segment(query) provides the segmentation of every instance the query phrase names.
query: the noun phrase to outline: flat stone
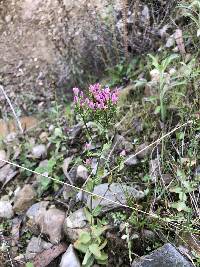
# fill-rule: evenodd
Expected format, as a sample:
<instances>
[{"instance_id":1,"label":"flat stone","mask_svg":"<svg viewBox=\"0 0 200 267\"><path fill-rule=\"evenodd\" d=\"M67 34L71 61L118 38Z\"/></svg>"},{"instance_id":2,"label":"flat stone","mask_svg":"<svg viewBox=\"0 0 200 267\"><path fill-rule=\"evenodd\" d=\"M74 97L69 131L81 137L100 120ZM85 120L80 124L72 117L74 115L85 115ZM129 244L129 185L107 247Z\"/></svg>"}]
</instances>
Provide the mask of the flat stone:
<instances>
[{"instance_id":1,"label":"flat stone","mask_svg":"<svg viewBox=\"0 0 200 267\"><path fill-rule=\"evenodd\" d=\"M43 212L38 215L35 219L35 223L40 227L41 233L48 235L51 243L56 244L58 244L60 241L62 237L63 224L65 219L65 212L55 208L50 208L50 209Z\"/></svg>"},{"instance_id":2,"label":"flat stone","mask_svg":"<svg viewBox=\"0 0 200 267\"><path fill-rule=\"evenodd\" d=\"M86 217L83 209L82 208L74 212L67 217L64 222L63 227L64 232L69 239L69 240L74 242L75 241L77 240L81 232L86 231L88 230L87 226L88 226Z\"/></svg>"},{"instance_id":3,"label":"flat stone","mask_svg":"<svg viewBox=\"0 0 200 267\"><path fill-rule=\"evenodd\" d=\"M71 244L63 255L59 266L62 267L81 267L81 264L77 254L75 250Z\"/></svg>"},{"instance_id":4,"label":"flat stone","mask_svg":"<svg viewBox=\"0 0 200 267\"><path fill-rule=\"evenodd\" d=\"M14 215L12 206L9 201L0 201L0 218L5 218L9 219L13 217L13 215Z\"/></svg>"},{"instance_id":5,"label":"flat stone","mask_svg":"<svg viewBox=\"0 0 200 267\"><path fill-rule=\"evenodd\" d=\"M39 144L41 145L37 145L32 148L32 156L37 159L44 158L46 157L47 151L46 146L43 144Z\"/></svg>"},{"instance_id":6,"label":"flat stone","mask_svg":"<svg viewBox=\"0 0 200 267\"><path fill-rule=\"evenodd\" d=\"M88 177L88 171L86 167L82 165L79 165L77 169L77 176L79 179L80 177L82 181L86 181Z\"/></svg>"},{"instance_id":7,"label":"flat stone","mask_svg":"<svg viewBox=\"0 0 200 267\"><path fill-rule=\"evenodd\" d=\"M134 261L131 266L132 267L191 267L194 265L188 261L176 248L169 243L166 244L149 255L142 257L138 260Z\"/></svg>"},{"instance_id":8,"label":"flat stone","mask_svg":"<svg viewBox=\"0 0 200 267\"><path fill-rule=\"evenodd\" d=\"M145 194L141 191L139 191L134 188L129 186L116 183L110 184L106 183L95 186L93 193L108 199L112 201L111 202L107 200L101 198L95 197L93 197L92 204L92 209L96 208L99 205L103 206L102 207L102 211L108 211L114 208L121 207L121 205L119 204L126 205L126 200L127 196L129 196L136 200L138 200L144 198ZM88 196L87 205L89 208L91 204L91 196ZM113 203L116 202L118 203Z\"/></svg>"},{"instance_id":9,"label":"flat stone","mask_svg":"<svg viewBox=\"0 0 200 267\"><path fill-rule=\"evenodd\" d=\"M31 219L35 220L36 217L40 215L38 214L44 213L42 212L46 212L46 209L49 203L48 201L41 201L43 202L39 202L34 204L27 210L26 215L29 219Z\"/></svg>"},{"instance_id":10,"label":"flat stone","mask_svg":"<svg viewBox=\"0 0 200 267\"><path fill-rule=\"evenodd\" d=\"M15 171L12 167L11 165L7 164L3 166L0 170L0 182L4 184L4 185L8 182L13 178L15 177L18 172L19 171Z\"/></svg>"},{"instance_id":11,"label":"flat stone","mask_svg":"<svg viewBox=\"0 0 200 267\"><path fill-rule=\"evenodd\" d=\"M32 237L28 244L26 251L26 252L25 256L27 260L33 259L38 253L40 253L46 249L48 249L52 247L53 245L50 243L45 241L40 238L34 237Z\"/></svg>"},{"instance_id":12,"label":"flat stone","mask_svg":"<svg viewBox=\"0 0 200 267\"><path fill-rule=\"evenodd\" d=\"M65 223L66 227L73 228L82 228L86 226L87 222L86 215L85 217L84 208L83 210L82 208L74 212L66 218Z\"/></svg>"},{"instance_id":13,"label":"flat stone","mask_svg":"<svg viewBox=\"0 0 200 267\"><path fill-rule=\"evenodd\" d=\"M19 191L15 197L14 202L14 206L13 208L16 213L23 213L25 211L33 204L36 197L36 193L32 186L28 184L27 185L23 185L25 186Z\"/></svg>"}]
</instances>

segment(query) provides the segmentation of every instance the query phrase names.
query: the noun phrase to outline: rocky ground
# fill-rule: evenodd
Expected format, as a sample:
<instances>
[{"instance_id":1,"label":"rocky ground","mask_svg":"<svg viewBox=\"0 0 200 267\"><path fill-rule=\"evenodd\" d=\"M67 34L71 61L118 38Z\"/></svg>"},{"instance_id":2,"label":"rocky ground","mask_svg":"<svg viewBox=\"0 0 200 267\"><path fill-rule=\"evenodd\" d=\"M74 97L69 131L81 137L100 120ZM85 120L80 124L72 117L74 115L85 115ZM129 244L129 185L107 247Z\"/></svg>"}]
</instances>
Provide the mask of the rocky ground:
<instances>
[{"instance_id":1,"label":"rocky ground","mask_svg":"<svg viewBox=\"0 0 200 267\"><path fill-rule=\"evenodd\" d=\"M0 172L1 192L0 207L1 229L1 266L58 266L64 267L73 266L82 266L84 253L79 251L77 243L82 233L92 233L93 226L103 228L100 240L106 240L105 252L108 257L108 262L105 266L159 266L191 266L199 252L198 222L194 212L192 216L192 227L195 231L190 232L187 224L183 218L172 217L173 211L169 206L177 199L172 195L165 197L165 190L176 184L176 179L172 172L161 171L160 146L156 144L146 149L149 144L159 138L158 125L153 125L148 140L145 133L149 131L145 117L150 120L143 105L139 108L138 104L142 104L141 99L135 102L135 109L142 110L140 116L132 116L123 122L123 113L126 108L119 105L120 112L115 131L110 131L111 141L110 146L106 147L100 162L98 164L98 154L103 141L97 128L91 124L92 143L88 146L88 137L83 123L75 123L73 113L73 105L70 113L63 116L63 110L58 114L51 113L46 120L29 130L23 135L10 133L2 138L0 154ZM130 85L122 90L120 99L129 99L134 87ZM180 220L185 226L187 231L178 230L180 226ZM80 189L92 192L94 197ZM94 262L92 266L100 266ZM37 117L37 122L43 119ZM15 165L4 162L9 161ZM119 163L125 160L125 164ZM194 173L198 172L198 167Z\"/></svg>"},{"instance_id":2,"label":"rocky ground","mask_svg":"<svg viewBox=\"0 0 200 267\"><path fill-rule=\"evenodd\" d=\"M1 38L0 55L2 59L0 63L0 83L9 98L23 129L22 133L4 93L0 91L1 110L0 119L0 266L51 267L109 266L154 267L200 266L199 179L200 175L199 140L199 89L198 31L184 20L180 11L176 12L173 22L169 21L169 14L173 13L174 1L130 1L125 22L123 13L126 8L117 1L113 5L112 1L51 1L9 0L0 2L0 34ZM102 86L119 87L119 97L112 126L104 134L101 126L92 119L85 123L76 112L72 103L72 87L85 85L94 81L100 80ZM139 54L149 51L156 51L156 57Z\"/></svg>"}]
</instances>

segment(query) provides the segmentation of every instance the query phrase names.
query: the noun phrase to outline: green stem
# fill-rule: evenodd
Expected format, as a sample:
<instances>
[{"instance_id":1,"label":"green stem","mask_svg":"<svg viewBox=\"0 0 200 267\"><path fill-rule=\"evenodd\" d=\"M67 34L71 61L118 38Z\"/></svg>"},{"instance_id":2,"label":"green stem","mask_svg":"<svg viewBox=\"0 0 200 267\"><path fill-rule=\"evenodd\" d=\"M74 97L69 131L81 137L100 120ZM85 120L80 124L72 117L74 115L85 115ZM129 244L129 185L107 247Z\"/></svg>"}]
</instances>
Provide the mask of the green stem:
<instances>
[{"instance_id":1,"label":"green stem","mask_svg":"<svg viewBox=\"0 0 200 267\"><path fill-rule=\"evenodd\" d=\"M90 139L91 139L91 142L93 140L91 136L90 132L87 126L87 124L85 120L84 113L82 114L80 114L83 120L85 127Z\"/></svg>"}]
</instances>

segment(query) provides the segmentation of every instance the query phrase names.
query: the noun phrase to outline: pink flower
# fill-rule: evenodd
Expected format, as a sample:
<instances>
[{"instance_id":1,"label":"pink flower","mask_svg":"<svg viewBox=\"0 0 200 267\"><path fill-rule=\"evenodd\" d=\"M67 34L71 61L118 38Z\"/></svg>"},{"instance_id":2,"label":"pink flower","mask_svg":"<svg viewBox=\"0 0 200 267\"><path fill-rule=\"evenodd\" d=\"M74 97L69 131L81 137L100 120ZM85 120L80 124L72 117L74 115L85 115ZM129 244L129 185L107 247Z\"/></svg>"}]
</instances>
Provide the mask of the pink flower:
<instances>
[{"instance_id":1,"label":"pink flower","mask_svg":"<svg viewBox=\"0 0 200 267\"><path fill-rule=\"evenodd\" d=\"M78 102L78 98L75 94L74 99L74 103L77 103Z\"/></svg>"},{"instance_id":2,"label":"pink flower","mask_svg":"<svg viewBox=\"0 0 200 267\"><path fill-rule=\"evenodd\" d=\"M86 143L85 146L86 151L87 150L91 148L91 143Z\"/></svg>"},{"instance_id":3,"label":"pink flower","mask_svg":"<svg viewBox=\"0 0 200 267\"><path fill-rule=\"evenodd\" d=\"M126 156L126 151L124 150L122 150L120 154L120 156L123 156L121 157Z\"/></svg>"},{"instance_id":4,"label":"pink flower","mask_svg":"<svg viewBox=\"0 0 200 267\"><path fill-rule=\"evenodd\" d=\"M91 102L90 100L89 105L89 106L91 109L95 109L95 105L92 100Z\"/></svg>"},{"instance_id":5,"label":"pink flower","mask_svg":"<svg viewBox=\"0 0 200 267\"><path fill-rule=\"evenodd\" d=\"M77 87L73 88L74 95L77 96L78 96L80 90L78 89L80 88L75 88Z\"/></svg>"},{"instance_id":6,"label":"pink flower","mask_svg":"<svg viewBox=\"0 0 200 267\"><path fill-rule=\"evenodd\" d=\"M84 96L83 91L80 92L80 97L83 98Z\"/></svg>"},{"instance_id":7,"label":"pink flower","mask_svg":"<svg viewBox=\"0 0 200 267\"><path fill-rule=\"evenodd\" d=\"M90 101L87 97L85 100L85 104L88 106L90 102Z\"/></svg>"},{"instance_id":8,"label":"pink flower","mask_svg":"<svg viewBox=\"0 0 200 267\"><path fill-rule=\"evenodd\" d=\"M86 164L87 165L91 165L92 161L89 157L88 160L87 158L85 162Z\"/></svg>"},{"instance_id":9,"label":"pink flower","mask_svg":"<svg viewBox=\"0 0 200 267\"><path fill-rule=\"evenodd\" d=\"M118 100L118 97L116 93L112 93L111 100L113 104L116 104Z\"/></svg>"}]
</instances>

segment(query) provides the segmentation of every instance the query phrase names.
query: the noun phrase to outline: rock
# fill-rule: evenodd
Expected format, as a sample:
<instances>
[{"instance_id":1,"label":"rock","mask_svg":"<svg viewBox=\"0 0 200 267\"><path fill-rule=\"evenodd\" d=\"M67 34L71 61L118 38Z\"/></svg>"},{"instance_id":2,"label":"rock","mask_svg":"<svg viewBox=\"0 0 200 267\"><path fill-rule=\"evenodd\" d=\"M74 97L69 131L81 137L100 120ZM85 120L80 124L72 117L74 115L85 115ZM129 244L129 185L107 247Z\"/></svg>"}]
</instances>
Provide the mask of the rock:
<instances>
[{"instance_id":1,"label":"rock","mask_svg":"<svg viewBox=\"0 0 200 267\"><path fill-rule=\"evenodd\" d=\"M16 140L17 136L17 133L15 132L11 132L6 136L5 141L7 143L11 143Z\"/></svg>"},{"instance_id":2,"label":"rock","mask_svg":"<svg viewBox=\"0 0 200 267\"><path fill-rule=\"evenodd\" d=\"M74 212L65 219L63 227L64 231L66 235L70 240L70 241L74 241L73 242L77 240L80 234L83 230L84 228L84 231L87 231L87 220L83 209L82 208Z\"/></svg>"},{"instance_id":3,"label":"rock","mask_svg":"<svg viewBox=\"0 0 200 267\"><path fill-rule=\"evenodd\" d=\"M37 159L44 158L45 158L47 154L47 150L45 145L43 144L39 144L41 145L37 145L32 148L32 156Z\"/></svg>"},{"instance_id":4,"label":"rock","mask_svg":"<svg viewBox=\"0 0 200 267\"><path fill-rule=\"evenodd\" d=\"M148 143L144 143L140 145L139 145L136 150L136 153L140 152L141 153L137 154L137 158L142 159L143 159L149 155L150 153L150 149L145 147L149 146L148 145ZM142 150L144 151L141 151Z\"/></svg>"},{"instance_id":5,"label":"rock","mask_svg":"<svg viewBox=\"0 0 200 267\"><path fill-rule=\"evenodd\" d=\"M160 78L160 74L159 70L155 69L154 69L150 71L151 81L157 83L159 82Z\"/></svg>"},{"instance_id":6,"label":"rock","mask_svg":"<svg viewBox=\"0 0 200 267\"><path fill-rule=\"evenodd\" d=\"M42 132L39 137L42 142L45 143L48 139L48 133L46 132Z\"/></svg>"},{"instance_id":7,"label":"rock","mask_svg":"<svg viewBox=\"0 0 200 267\"><path fill-rule=\"evenodd\" d=\"M5 162L1 161L2 160L7 160L7 158L6 151L4 150L0 150L0 168L6 164Z\"/></svg>"},{"instance_id":8,"label":"rock","mask_svg":"<svg viewBox=\"0 0 200 267\"><path fill-rule=\"evenodd\" d=\"M171 174L163 174L161 175L161 179L166 187L168 185L173 181L173 178Z\"/></svg>"},{"instance_id":9,"label":"rock","mask_svg":"<svg viewBox=\"0 0 200 267\"><path fill-rule=\"evenodd\" d=\"M174 46L175 45L175 41L174 34L172 34L167 40L166 44L165 45L166 48L169 48Z\"/></svg>"},{"instance_id":10,"label":"rock","mask_svg":"<svg viewBox=\"0 0 200 267\"><path fill-rule=\"evenodd\" d=\"M68 170L69 166L72 161L72 157L69 157L65 159L62 166L63 171L66 177L68 176Z\"/></svg>"},{"instance_id":11,"label":"rock","mask_svg":"<svg viewBox=\"0 0 200 267\"><path fill-rule=\"evenodd\" d=\"M82 228L86 226L87 225L87 221L84 210L83 208L80 209L74 212L66 218L65 222L65 226L71 228Z\"/></svg>"},{"instance_id":12,"label":"rock","mask_svg":"<svg viewBox=\"0 0 200 267\"><path fill-rule=\"evenodd\" d=\"M133 144L125 139L122 135L116 135L113 142L113 146L115 150L115 151L120 152L123 150L124 150L128 153L132 151L133 149Z\"/></svg>"},{"instance_id":13,"label":"rock","mask_svg":"<svg viewBox=\"0 0 200 267\"><path fill-rule=\"evenodd\" d=\"M26 252L25 256L27 260L33 259L37 254L42 252L43 250L51 248L53 245L50 243L45 241L40 238L34 237L32 237L28 244L26 251Z\"/></svg>"},{"instance_id":14,"label":"rock","mask_svg":"<svg viewBox=\"0 0 200 267\"><path fill-rule=\"evenodd\" d=\"M18 192L14 199L14 206L13 208L16 213L21 213L27 210L33 203L36 197L36 193L32 186L28 184L27 184Z\"/></svg>"},{"instance_id":15,"label":"rock","mask_svg":"<svg viewBox=\"0 0 200 267\"><path fill-rule=\"evenodd\" d=\"M70 187L71 186L64 185L63 190L63 197L65 201L67 201L71 198L75 196L77 192L74 188Z\"/></svg>"},{"instance_id":16,"label":"rock","mask_svg":"<svg viewBox=\"0 0 200 267\"><path fill-rule=\"evenodd\" d=\"M134 166L138 164L138 159L137 159L135 155L134 157L134 153L133 155L129 155L126 159L124 163L126 166L131 166L129 167Z\"/></svg>"},{"instance_id":17,"label":"rock","mask_svg":"<svg viewBox=\"0 0 200 267\"><path fill-rule=\"evenodd\" d=\"M69 135L69 141L70 139L72 143L74 143L75 139L79 136L81 132L83 127L82 123L79 123L76 125L71 129L70 128Z\"/></svg>"},{"instance_id":18,"label":"rock","mask_svg":"<svg viewBox=\"0 0 200 267\"><path fill-rule=\"evenodd\" d=\"M12 206L9 201L0 201L0 218L5 218L9 219L13 217L13 215L14 215Z\"/></svg>"},{"instance_id":19,"label":"rock","mask_svg":"<svg viewBox=\"0 0 200 267\"><path fill-rule=\"evenodd\" d=\"M50 208L50 209L43 212L40 212L38 216L35 217L35 222L39 227L41 231L41 233L48 235L51 243L55 244L59 243L62 237L62 231L63 225L65 218L65 212L55 208Z\"/></svg>"},{"instance_id":20,"label":"rock","mask_svg":"<svg viewBox=\"0 0 200 267\"><path fill-rule=\"evenodd\" d=\"M194 265L188 261L175 247L168 243L166 244L149 255L139 258L141 259L136 260L132 263L131 267L179 267L191 267Z\"/></svg>"},{"instance_id":21,"label":"rock","mask_svg":"<svg viewBox=\"0 0 200 267\"><path fill-rule=\"evenodd\" d=\"M31 219L35 220L35 218L44 212L46 212L46 209L49 203L48 201L41 201L43 202L39 202L34 204L27 210L26 215L29 219Z\"/></svg>"},{"instance_id":22,"label":"rock","mask_svg":"<svg viewBox=\"0 0 200 267\"><path fill-rule=\"evenodd\" d=\"M102 207L102 212L110 210L114 208L121 207L120 203L121 205L126 204L126 195L131 196L133 199L138 200L144 198L144 193L141 191L139 191L132 187L121 184L115 183L111 184L105 183L95 186L93 193L100 196L104 197L112 201L114 202L112 202L111 202L107 200L99 198L93 198L92 205L92 209L96 208L99 205L103 206ZM91 196L88 196L87 205L89 207L90 207L91 201ZM115 202L119 202L117 203L113 203Z\"/></svg>"},{"instance_id":23,"label":"rock","mask_svg":"<svg viewBox=\"0 0 200 267\"><path fill-rule=\"evenodd\" d=\"M159 165L160 167L159 159L152 159L154 160L150 160L149 167L149 173L152 183L155 183L157 180L159 176Z\"/></svg>"},{"instance_id":24,"label":"rock","mask_svg":"<svg viewBox=\"0 0 200 267\"><path fill-rule=\"evenodd\" d=\"M0 171L0 182L3 183L5 182L7 176L11 170L11 166L8 164L7 164L1 168Z\"/></svg>"},{"instance_id":25,"label":"rock","mask_svg":"<svg viewBox=\"0 0 200 267\"><path fill-rule=\"evenodd\" d=\"M84 183L87 179L88 177L88 171L86 167L82 165L79 165L77 169L77 178L81 178Z\"/></svg>"},{"instance_id":26,"label":"rock","mask_svg":"<svg viewBox=\"0 0 200 267\"><path fill-rule=\"evenodd\" d=\"M14 169L10 166L12 165L7 164L3 166L0 170L0 182L4 184L4 185L8 182L14 177L15 177L18 172L19 171L12 170Z\"/></svg>"},{"instance_id":27,"label":"rock","mask_svg":"<svg viewBox=\"0 0 200 267\"><path fill-rule=\"evenodd\" d=\"M156 238L156 234L152 231L147 229L143 229L142 232L142 236L145 240L149 241L154 242Z\"/></svg>"},{"instance_id":28,"label":"rock","mask_svg":"<svg viewBox=\"0 0 200 267\"><path fill-rule=\"evenodd\" d=\"M6 17L5 15L5 20L7 23L11 22L12 18L12 16L11 15L7 15Z\"/></svg>"},{"instance_id":29,"label":"rock","mask_svg":"<svg viewBox=\"0 0 200 267\"><path fill-rule=\"evenodd\" d=\"M77 254L76 253L76 252L72 245L71 244L63 255L61 260L60 267L81 267L81 264Z\"/></svg>"}]
</instances>

